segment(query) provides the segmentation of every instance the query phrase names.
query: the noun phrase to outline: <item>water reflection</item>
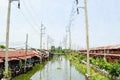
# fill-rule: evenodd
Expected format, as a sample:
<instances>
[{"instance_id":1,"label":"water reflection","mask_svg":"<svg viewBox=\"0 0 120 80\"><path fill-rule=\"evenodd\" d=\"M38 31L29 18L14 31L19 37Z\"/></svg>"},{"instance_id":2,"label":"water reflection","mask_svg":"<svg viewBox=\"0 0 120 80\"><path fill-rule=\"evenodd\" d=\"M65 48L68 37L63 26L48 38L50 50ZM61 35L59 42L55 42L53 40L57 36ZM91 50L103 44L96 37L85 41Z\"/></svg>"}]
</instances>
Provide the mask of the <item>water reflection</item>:
<instances>
[{"instance_id":1,"label":"water reflection","mask_svg":"<svg viewBox=\"0 0 120 80\"><path fill-rule=\"evenodd\" d=\"M76 70L74 66L71 65L70 61L64 58L64 56L54 56L52 60L48 62L45 66L41 71L37 71L31 78L31 80L85 80L85 77Z\"/></svg>"}]
</instances>

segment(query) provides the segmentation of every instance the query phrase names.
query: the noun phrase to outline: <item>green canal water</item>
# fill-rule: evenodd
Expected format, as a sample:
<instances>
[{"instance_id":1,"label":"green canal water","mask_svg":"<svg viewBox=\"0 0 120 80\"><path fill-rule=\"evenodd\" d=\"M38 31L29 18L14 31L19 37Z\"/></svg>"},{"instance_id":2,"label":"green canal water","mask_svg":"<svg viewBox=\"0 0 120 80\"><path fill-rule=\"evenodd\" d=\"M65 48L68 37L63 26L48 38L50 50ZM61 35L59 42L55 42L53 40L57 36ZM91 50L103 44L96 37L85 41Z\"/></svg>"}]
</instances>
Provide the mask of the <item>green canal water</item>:
<instances>
[{"instance_id":1,"label":"green canal water","mask_svg":"<svg viewBox=\"0 0 120 80\"><path fill-rule=\"evenodd\" d=\"M45 66L41 69L35 72L30 78L30 80L85 80L85 79L84 75L83 75L76 70L74 66L71 65L70 61L63 56L54 56L52 60L48 61Z\"/></svg>"}]
</instances>

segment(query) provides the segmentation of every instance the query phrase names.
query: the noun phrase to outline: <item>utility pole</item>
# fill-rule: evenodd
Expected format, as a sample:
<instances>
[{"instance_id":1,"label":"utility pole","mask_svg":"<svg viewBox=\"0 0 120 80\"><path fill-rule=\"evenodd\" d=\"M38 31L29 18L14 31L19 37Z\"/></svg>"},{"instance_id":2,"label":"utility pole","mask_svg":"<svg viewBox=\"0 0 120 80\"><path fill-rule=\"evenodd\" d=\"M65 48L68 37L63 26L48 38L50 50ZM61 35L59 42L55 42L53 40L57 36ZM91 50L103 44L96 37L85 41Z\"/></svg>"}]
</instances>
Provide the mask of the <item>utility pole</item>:
<instances>
[{"instance_id":1,"label":"utility pole","mask_svg":"<svg viewBox=\"0 0 120 80\"><path fill-rule=\"evenodd\" d=\"M42 42L43 34L46 34L42 31L45 31L45 28L43 24L41 22L40 34L40 48L42 51Z\"/></svg>"},{"instance_id":2,"label":"utility pole","mask_svg":"<svg viewBox=\"0 0 120 80\"><path fill-rule=\"evenodd\" d=\"M63 39L63 43L64 49L66 49L67 43L67 38L66 35Z\"/></svg>"},{"instance_id":3,"label":"utility pole","mask_svg":"<svg viewBox=\"0 0 120 80\"><path fill-rule=\"evenodd\" d=\"M104 46L104 61L106 61L106 50Z\"/></svg>"},{"instance_id":4,"label":"utility pole","mask_svg":"<svg viewBox=\"0 0 120 80\"><path fill-rule=\"evenodd\" d=\"M40 48L42 51L42 27L43 25L41 23L40 34Z\"/></svg>"},{"instance_id":5,"label":"utility pole","mask_svg":"<svg viewBox=\"0 0 120 80\"><path fill-rule=\"evenodd\" d=\"M88 25L88 19L87 6L87 0L84 0L84 7L85 11L84 9L85 13L84 11L85 15L85 19L86 31L86 41L87 53L87 75L86 73L87 80L90 80L90 67L89 54L89 38Z\"/></svg>"},{"instance_id":6,"label":"utility pole","mask_svg":"<svg viewBox=\"0 0 120 80\"><path fill-rule=\"evenodd\" d=\"M24 72L26 72L26 65L27 57L26 56L27 56L28 44L28 34L26 34L26 42L25 47L26 45L25 53L25 63Z\"/></svg>"},{"instance_id":7,"label":"utility pole","mask_svg":"<svg viewBox=\"0 0 120 80\"><path fill-rule=\"evenodd\" d=\"M10 77L6 75L8 75L8 54L9 50L8 52L9 44L9 33L10 21L10 16L11 6L11 2L12 1L8 0L8 10L7 17L7 21L6 34L6 48L5 61L5 77Z\"/></svg>"},{"instance_id":8,"label":"utility pole","mask_svg":"<svg viewBox=\"0 0 120 80\"><path fill-rule=\"evenodd\" d=\"M84 7L77 7L77 13L79 14L79 9L78 8L80 8L84 9L85 16L85 20L86 32L86 40L87 54L87 72L86 76L87 80L90 80L91 75L90 74L90 67L89 54L89 37L88 24L88 19L87 6L87 0L84 0ZM76 5L78 5L78 0L76 0Z\"/></svg>"},{"instance_id":9,"label":"utility pole","mask_svg":"<svg viewBox=\"0 0 120 80\"><path fill-rule=\"evenodd\" d=\"M71 51L71 23L70 26L67 28L69 28L68 32L69 36L69 48Z\"/></svg>"},{"instance_id":10,"label":"utility pole","mask_svg":"<svg viewBox=\"0 0 120 80\"><path fill-rule=\"evenodd\" d=\"M65 41L65 49L68 49L68 33L67 35L68 30L66 29Z\"/></svg>"},{"instance_id":11,"label":"utility pole","mask_svg":"<svg viewBox=\"0 0 120 80\"><path fill-rule=\"evenodd\" d=\"M49 48L49 36L47 34L47 51Z\"/></svg>"},{"instance_id":12,"label":"utility pole","mask_svg":"<svg viewBox=\"0 0 120 80\"><path fill-rule=\"evenodd\" d=\"M18 1L18 8L20 8L20 1L18 0L8 0L8 7L7 20L6 33L6 47L5 60L5 75L4 76L8 78L11 76L8 76L8 60L9 46L9 32L10 24L10 20L11 6L11 2L14 1Z\"/></svg>"}]
</instances>

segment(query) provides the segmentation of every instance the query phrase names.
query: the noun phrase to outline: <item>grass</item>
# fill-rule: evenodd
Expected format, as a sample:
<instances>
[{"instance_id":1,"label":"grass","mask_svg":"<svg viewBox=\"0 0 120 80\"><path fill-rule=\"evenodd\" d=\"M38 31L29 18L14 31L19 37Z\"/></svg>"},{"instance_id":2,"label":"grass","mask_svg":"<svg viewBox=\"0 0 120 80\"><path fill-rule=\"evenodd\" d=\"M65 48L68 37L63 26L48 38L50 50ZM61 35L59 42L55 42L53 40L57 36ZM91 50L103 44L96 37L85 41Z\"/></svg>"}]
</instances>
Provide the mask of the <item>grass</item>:
<instances>
[{"instance_id":1,"label":"grass","mask_svg":"<svg viewBox=\"0 0 120 80\"><path fill-rule=\"evenodd\" d=\"M75 59L73 59L73 57L69 55L68 58L71 59L72 66L73 64L77 70L84 75L87 73L87 66L86 65L79 62L79 60ZM90 70L92 78L90 79L93 80L113 80L111 79L110 78L103 75L98 72L97 72L91 68Z\"/></svg>"},{"instance_id":2,"label":"grass","mask_svg":"<svg viewBox=\"0 0 120 80\"><path fill-rule=\"evenodd\" d=\"M43 69L43 68L45 64L46 63L42 64L36 64L33 68L33 69L29 71L25 74L20 74L20 75L13 78L12 80L30 80L30 79L32 76L33 75L38 71L42 69Z\"/></svg>"}]
</instances>

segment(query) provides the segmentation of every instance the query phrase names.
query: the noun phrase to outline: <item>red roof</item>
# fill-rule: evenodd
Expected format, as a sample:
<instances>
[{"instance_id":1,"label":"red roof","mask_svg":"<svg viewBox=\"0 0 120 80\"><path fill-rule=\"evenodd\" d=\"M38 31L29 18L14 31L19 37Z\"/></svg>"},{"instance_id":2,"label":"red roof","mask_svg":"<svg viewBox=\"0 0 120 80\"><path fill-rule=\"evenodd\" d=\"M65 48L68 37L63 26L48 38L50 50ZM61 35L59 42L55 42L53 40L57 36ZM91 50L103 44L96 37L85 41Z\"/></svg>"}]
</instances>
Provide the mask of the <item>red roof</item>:
<instances>
[{"instance_id":1,"label":"red roof","mask_svg":"<svg viewBox=\"0 0 120 80\"><path fill-rule=\"evenodd\" d=\"M120 57L120 54L105 54L107 56ZM105 53L90 53L88 54L95 55L99 55L104 56L104 54ZM87 54L87 52L83 52L82 54Z\"/></svg>"},{"instance_id":2,"label":"red roof","mask_svg":"<svg viewBox=\"0 0 120 80\"><path fill-rule=\"evenodd\" d=\"M34 51L30 50L27 51L27 54L25 54L25 50L12 50L14 51L9 51L8 54L8 59L10 60L14 60L25 59L25 57L26 55L26 58L30 58L36 55L36 53ZM0 58L5 58L5 55L6 51L0 51ZM0 61L1 61L1 60L0 59Z\"/></svg>"},{"instance_id":3,"label":"red roof","mask_svg":"<svg viewBox=\"0 0 120 80\"><path fill-rule=\"evenodd\" d=\"M91 53L89 54L100 55L104 55L109 56L120 57L120 54L110 54L98 53Z\"/></svg>"},{"instance_id":4,"label":"red roof","mask_svg":"<svg viewBox=\"0 0 120 80\"><path fill-rule=\"evenodd\" d=\"M102 50L107 49L120 49L120 44L116 45L104 46L92 48L89 49L91 50L99 50L104 49Z\"/></svg>"}]
</instances>

